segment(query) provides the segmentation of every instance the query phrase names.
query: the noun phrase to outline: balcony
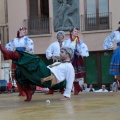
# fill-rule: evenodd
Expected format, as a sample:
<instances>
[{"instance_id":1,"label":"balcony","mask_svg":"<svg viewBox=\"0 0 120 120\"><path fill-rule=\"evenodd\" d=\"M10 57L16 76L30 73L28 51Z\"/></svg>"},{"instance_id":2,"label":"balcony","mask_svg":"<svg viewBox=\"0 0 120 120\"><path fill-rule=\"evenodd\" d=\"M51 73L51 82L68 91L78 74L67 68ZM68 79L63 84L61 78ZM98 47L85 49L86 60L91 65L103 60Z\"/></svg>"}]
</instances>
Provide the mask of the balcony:
<instances>
[{"instance_id":1,"label":"balcony","mask_svg":"<svg viewBox=\"0 0 120 120\"><path fill-rule=\"evenodd\" d=\"M104 30L111 29L112 25L111 26L112 20L112 13L107 13L109 12L105 13L93 14L87 14L81 15L81 30L82 32L87 31L102 30Z\"/></svg>"},{"instance_id":2,"label":"balcony","mask_svg":"<svg viewBox=\"0 0 120 120\"><path fill-rule=\"evenodd\" d=\"M25 19L24 22L24 26L26 26L28 30L28 35L35 35L46 34L50 34L51 32L51 18L45 18L47 17L43 18L39 18Z\"/></svg>"}]
</instances>

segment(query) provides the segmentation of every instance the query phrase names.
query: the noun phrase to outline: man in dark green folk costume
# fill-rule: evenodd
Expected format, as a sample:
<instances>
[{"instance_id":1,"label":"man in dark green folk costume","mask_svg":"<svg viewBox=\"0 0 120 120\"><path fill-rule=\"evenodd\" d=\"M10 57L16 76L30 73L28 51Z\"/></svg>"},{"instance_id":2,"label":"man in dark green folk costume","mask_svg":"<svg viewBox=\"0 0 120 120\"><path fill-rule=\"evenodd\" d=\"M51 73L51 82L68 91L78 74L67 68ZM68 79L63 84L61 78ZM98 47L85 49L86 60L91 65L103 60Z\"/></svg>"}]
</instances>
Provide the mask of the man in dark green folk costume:
<instances>
[{"instance_id":1,"label":"man in dark green folk costume","mask_svg":"<svg viewBox=\"0 0 120 120\"><path fill-rule=\"evenodd\" d=\"M71 63L71 59L73 55L73 51L71 48L67 47L65 47L61 48L60 57L62 62L57 62L51 65L47 66L44 63L40 58L39 56L33 55L30 54L22 51L15 51L15 52L7 50L0 44L0 48L2 53L3 53L5 61L6 60L10 59L18 66L16 70L16 77L18 82L22 87L22 88L26 94L27 97L25 101L30 101L32 98L33 93L34 95L34 91L31 86L34 85L36 85L42 87L46 87L50 88L54 86L55 87L59 89L64 87L66 88L63 95L64 97L61 99L59 100L68 100L71 96L71 92L75 75L74 70L74 69Z\"/></svg>"}]
</instances>

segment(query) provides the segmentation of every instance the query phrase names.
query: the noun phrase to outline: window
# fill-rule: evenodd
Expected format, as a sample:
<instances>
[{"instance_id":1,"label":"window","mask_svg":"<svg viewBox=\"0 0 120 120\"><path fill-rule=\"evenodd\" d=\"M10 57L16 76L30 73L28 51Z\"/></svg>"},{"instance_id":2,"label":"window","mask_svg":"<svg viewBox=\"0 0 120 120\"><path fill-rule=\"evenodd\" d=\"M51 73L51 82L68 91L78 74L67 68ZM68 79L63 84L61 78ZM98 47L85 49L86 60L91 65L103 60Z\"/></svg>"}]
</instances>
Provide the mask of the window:
<instances>
[{"instance_id":1,"label":"window","mask_svg":"<svg viewBox=\"0 0 120 120\"><path fill-rule=\"evenodd\" d=\"M36 18L41 15L37 14L40 12L38 8L38 0L29 0L29 18ZM39 5L39 7L40 7L40 6ZM38 13L38 11L39 11L39 12Z\"/></svg>"},{"instance_id":2,"label":"window","mask_svg":"<svg viewBox=\"0 0 120 120\"><path fill-rule=\"evenodd\" d=\"M111 14L110 12L109 14L109 9L108 4L109 6L109 0L85 0L85 13L84 17L82 14L82 19L84 18L85 23L83 24L85 24L84 29L87 31L94 30L98 30L109 29L110 26L109 25Z\"/></svg>"},{"instance_id":3,"label":"window","mask_svg":"<svg viewBox=\"0 0 120 120\"><path fill-rule=\"evenodd\" d=\"M27 0L28 10L28 19L24 20L25 25L28 29L28 33L29 35L44 34L48 34L50 32L49 23L50 25L49 12L49 0Z\"/></svg>"},{"instance_id":4,"label":"window","mask_svg":"<svg viewBox=\"0 0 120 120\"><path fill-rule=\"evenodd\" d=\"M45 17L49 17L49 4L48 0L29 0L28 3L29 7L28 5L29 18L38 18Z\"/></svg>"}]
</instances>

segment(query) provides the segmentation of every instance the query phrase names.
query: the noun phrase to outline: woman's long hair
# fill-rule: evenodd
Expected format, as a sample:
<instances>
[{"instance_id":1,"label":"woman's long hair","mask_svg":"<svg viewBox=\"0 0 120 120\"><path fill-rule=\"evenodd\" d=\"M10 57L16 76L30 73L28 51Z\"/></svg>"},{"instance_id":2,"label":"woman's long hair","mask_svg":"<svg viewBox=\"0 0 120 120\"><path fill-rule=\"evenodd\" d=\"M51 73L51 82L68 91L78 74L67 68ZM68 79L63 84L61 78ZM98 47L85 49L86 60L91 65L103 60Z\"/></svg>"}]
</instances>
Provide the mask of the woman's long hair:
<instances>
[{"instance_id":1,"label":"woman's long hair","mask_svg":"<svg viewBox=\"0 0 120 120\"><path fill-rule=\"evenodd\" d=\"M20 35L20 31L24 29L24 30L28 30L27 29L26 27L22 27L18 29L20 30L17 31L17 36L15 37L20 38L21 36Z\"/></svg>"},{"instance_id":2,"label":"woman's long hair","mask_svg":"<svg viewBox=\"0 0 120 120\"><path fill-rule=\"evenodd\" d=\"M73 41L75 40L72 38L72 34L73 30L76 30L74 29L79 30L77 27L73 27L75 28L70 29L70 40ZM78 41L79 44L80 42L80 40L78 36L76 36Z\"/></svg>"}]
</instances>

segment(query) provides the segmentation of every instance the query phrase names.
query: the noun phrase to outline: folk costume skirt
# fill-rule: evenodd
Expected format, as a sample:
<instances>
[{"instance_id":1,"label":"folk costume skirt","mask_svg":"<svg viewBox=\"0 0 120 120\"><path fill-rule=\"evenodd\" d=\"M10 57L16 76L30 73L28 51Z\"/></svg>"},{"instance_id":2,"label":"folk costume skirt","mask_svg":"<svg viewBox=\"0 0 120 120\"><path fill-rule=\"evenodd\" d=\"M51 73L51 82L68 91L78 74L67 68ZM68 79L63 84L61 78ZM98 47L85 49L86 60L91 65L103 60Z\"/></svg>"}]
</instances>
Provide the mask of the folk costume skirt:
<instances>
[{"instance_id":1,"label":"folk costume skirt","mask_svg":"<svg viewBox=\"0 0 120 120\"><path fill-rule=\"evenodd\" d=\"M114 50L110 64L110 67L109 74L116 75L120 75L120 47L119 47L115 50Z\"/></svg>"},{"instance_id":2,"label":"folk costume skirt","mask_svg":"<svg viewBox=\"0 0 120 120\"><path fill-rule=\"evenodd\" d=\"M75 79L84 78L86 74L85 72L85 68L83 58L80 56L74 55L74 57L72 63L73 66L75 71Z\"/></svg>"}]
</instances>

